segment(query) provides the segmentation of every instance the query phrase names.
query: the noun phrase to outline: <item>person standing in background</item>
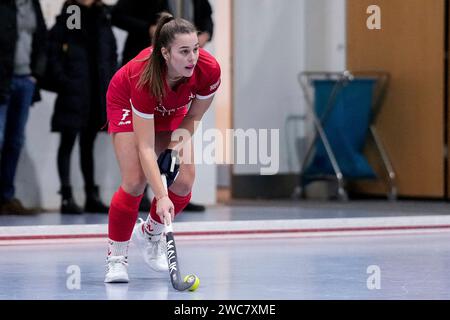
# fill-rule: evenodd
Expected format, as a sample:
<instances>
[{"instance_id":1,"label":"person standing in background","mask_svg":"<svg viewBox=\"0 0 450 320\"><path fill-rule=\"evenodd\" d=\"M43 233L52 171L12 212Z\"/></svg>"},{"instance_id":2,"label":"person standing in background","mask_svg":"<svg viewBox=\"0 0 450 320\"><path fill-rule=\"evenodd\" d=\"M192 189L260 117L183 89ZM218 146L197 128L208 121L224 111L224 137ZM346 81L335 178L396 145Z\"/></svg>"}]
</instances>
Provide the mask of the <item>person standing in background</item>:
<instances>
[{"instance_id":1,"label":"person standing in background","mask_svg":"<svg viewBox=\"0 0 450 320\"><path fill-rule=\"evenodd\" d=\"M48 77L53 83L54 90L57 94L54 111L51 122L51 128L53 132L59 132L61 138L57 158L58 171L61 187L61 213L78 214L83 212L94 213L107 213L109 208L102 203L95 180L94 143L98 133L106 125L106 93L108 85L117 68L117 49L116 40L112 31L110 7L106 5L100 0L69 0L64 3L62 10L50 32L50 41L48 58L49 62ZM73 196L70 175L70 166L71 154L77 137L79 138L80 152L80 167L83 175L86 199L84 210L75 203ZM66 8L71 5L76 5L80 8L81 18L81 28L68 29L66 25L69 15Z\"/></svg>"},{"instance_id":2,"label":"person standing in background","mask_svg":"<svg viewBox=\"0 0 450 320\"><path fill-rule=\"evenodd\" d=\"M112 19L113 25L128 32L128 34L122 55L122 65L124 65L136 56L145 48L151 45L152 41L152 37L155 30L157 21L160 13L165 11L169 11L167 0L119 0L112 10Z\"/></svg>"},{"instance_id":3,"label":"person standing in background","mask_svg":"<svg viewBox=\"0 0 450 320\"><path fill-rule=\"evenodd\" d=\"M199 32L198 36L200 47L204 47L213 37L214 25L212 17L212 8L208 0L168 0L171 12L176 16L187 20L194 24Z\"/></svg>"},{"instance_id":4,"label":"person standing in background","mask_svg":"<svg viewBox=\"0 0 450 320\"><path fill-rule=\"evenodd\" d=\"M30 106L35 102L40 100L38 85L40 78L44 75L46 67L46 47L47 31L39 0L1 0L0 5L0 133L0 214L31 214L35 211L25 208L19 200L15 198L15 189L14 182L19 158L25 139L25 129L28 118Z\"/></svg>"}]
</instances>

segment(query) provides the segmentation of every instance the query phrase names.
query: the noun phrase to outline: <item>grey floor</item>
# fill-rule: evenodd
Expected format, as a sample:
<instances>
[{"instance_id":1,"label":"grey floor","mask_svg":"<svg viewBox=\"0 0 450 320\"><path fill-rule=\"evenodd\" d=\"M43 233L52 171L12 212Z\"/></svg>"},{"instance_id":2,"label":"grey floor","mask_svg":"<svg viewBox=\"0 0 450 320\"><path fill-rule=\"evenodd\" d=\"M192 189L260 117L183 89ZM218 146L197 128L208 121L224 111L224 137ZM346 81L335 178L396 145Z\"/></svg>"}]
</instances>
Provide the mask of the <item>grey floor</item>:
<instances>
[{"instance_id":1,"label":"grey floor","mask_svg":"<svg viewBox=\"0 0 450 320\"><path fill-rule=\"evenodd\" d=\"M450 215L450 203L441 201L400 201L392 202L379 200L340 202L328 201L258 201L235 201L230 205L221 205L208 207L206 212L185 212L177 217L177 221L220 221L253 220L292 219L310 219L368 217L382 217L444 215ZM107 224L107 214L62 215L58 212L45 212L32 216L0 215L0 226L55 225L90 224ZM142 212L140 217L145 218L146 214Z\"/></svg>"},{"instance_id":2,"label":"grey floor","mask_svg":"<svg viewBox=\"0 0 450 320\"><path fill-rule=\"evenodd\" d=\"M131 280L129 284L103 284L106 247L104 241L62 244L0 246L0 299L190 299L194 300L267 299L285 300L298 299L450 299L450 233L436 233L432 234L363 236L342 237L235 240L180 240L177 244L179 252L182 273L195 273L200 277L201 285L196 292L177 292L172 289L167 275L155 273L147 268L135 248L130 247L129 268ZM76 288L79 280L80 288Z\"/></svg>"}]
</instances>

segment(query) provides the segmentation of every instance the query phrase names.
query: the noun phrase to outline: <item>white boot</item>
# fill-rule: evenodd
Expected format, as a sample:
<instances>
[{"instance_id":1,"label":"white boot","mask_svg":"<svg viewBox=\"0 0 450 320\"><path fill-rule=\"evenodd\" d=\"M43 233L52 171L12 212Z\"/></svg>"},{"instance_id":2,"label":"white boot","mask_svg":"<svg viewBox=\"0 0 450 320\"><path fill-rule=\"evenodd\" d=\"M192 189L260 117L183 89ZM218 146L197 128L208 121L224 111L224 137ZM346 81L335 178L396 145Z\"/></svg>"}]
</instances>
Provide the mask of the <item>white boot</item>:
<instances>
[{"instance_id":1,"label":"white boot","mask_svg":"<svg viewBox=\"0 0 450 320\"><path fill-rule=\"evenodd\" d=\"M127 268L128 267L127 258L123 256L107 256L107 269L105 278L104 283L122 283L124 282L128 284L129 280Z\"/></svg>"},{"instance_id":2,"label":"white boot","mask_svg":"<svg viewBox=\"0 0 450 320\"><path fill-rule=\"evenodd\" d=\"M140 218L133 231L132 238L133 243L137 245L145 261L153 270L161 272L168 271L168 265L166 249L166 242L163 234L165 226L155 221L151 220L151 231L145 230L145 221Z\"/></svg>"}]
</instances>

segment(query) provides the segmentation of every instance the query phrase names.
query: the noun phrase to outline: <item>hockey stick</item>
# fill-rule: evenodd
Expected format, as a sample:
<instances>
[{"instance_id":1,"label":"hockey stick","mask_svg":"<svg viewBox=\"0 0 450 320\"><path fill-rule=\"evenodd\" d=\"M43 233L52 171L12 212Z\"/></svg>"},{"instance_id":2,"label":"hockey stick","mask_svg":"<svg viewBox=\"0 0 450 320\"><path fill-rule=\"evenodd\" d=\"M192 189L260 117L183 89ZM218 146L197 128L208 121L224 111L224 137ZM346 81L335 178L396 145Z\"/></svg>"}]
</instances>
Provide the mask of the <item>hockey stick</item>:
<instances>
[{"instance_id":1,"label":"hockey stick","mask_svg":"<svg viewBox=\"0 0 450 320\"><path fill-rule=\"evenodd\" d=\"M199 285L199 278L192 274L187 276L183 279L181 278L181 274L177 256L177 252L176 248L171 219L169 214L168 221L164 221L166 228L166 242L167 256L169 267L169 273L171 280L172 285L175 289L179 291L183 291L188 290L193 291L197 289ZM161 178L164 186L167 192L167 180L165 175L161 173Z\"/></svg>"}]
</instances>

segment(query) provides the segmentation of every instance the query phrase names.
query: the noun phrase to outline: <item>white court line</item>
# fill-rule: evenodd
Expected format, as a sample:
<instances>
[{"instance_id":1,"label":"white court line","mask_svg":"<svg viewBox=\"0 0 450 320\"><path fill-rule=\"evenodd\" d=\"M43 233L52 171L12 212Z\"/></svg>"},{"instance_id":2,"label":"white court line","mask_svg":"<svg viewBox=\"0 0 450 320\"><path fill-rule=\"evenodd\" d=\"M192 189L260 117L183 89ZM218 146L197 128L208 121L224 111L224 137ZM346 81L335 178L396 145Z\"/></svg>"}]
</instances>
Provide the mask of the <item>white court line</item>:
<instances>
[{"instance_id":1,"label":"white court line","mask_svg":"<svg viewBox=\"0 0 450 320\"><path fill-rule=\"evenodd\" d=\"M178 238L190 239L209 238L249 238L304 237L346 236L361 235L392 234L435 232L450 231L450 216L416 216L412 217L392 217L358 218L308 219L282 220L223 221L187 222L178 222L173 225ZM36 226L12 226L0 227L0 245L29 242L82 240L87 241L94 239L107 239L107 224L90 225L58 225Z\"/></svg>"}]
</instances>

